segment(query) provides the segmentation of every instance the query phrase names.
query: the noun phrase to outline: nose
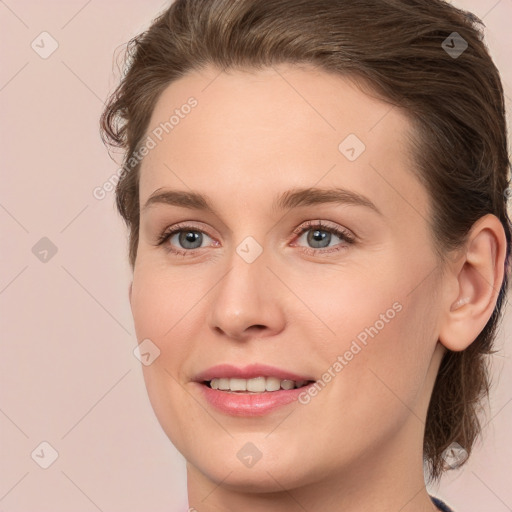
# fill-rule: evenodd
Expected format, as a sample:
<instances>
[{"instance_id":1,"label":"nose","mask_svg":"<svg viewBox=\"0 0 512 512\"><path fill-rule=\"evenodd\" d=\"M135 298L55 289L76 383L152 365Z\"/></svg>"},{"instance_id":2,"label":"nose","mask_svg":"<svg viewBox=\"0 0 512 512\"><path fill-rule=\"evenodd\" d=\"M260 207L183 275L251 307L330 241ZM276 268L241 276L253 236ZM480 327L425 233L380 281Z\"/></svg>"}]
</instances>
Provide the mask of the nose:
<instances>
[{"instance_id":1,"label":"nose","mask_svg":"<svg viewBox=\"0 0 512 512\"><path fill-rule=\"evenodd\" d=\"M250 263L246 261L234 251L233 256L230 260L230 267L212 291L212 306L209 318L210 327L222 336L234 340L242 341L255 337L259 338L276 335L284 328L286 321L284 307L286 295L286 289L276 275L276 268L270 268L271 262L265 250L258 258Z\"/></svg>"}]
</instances>

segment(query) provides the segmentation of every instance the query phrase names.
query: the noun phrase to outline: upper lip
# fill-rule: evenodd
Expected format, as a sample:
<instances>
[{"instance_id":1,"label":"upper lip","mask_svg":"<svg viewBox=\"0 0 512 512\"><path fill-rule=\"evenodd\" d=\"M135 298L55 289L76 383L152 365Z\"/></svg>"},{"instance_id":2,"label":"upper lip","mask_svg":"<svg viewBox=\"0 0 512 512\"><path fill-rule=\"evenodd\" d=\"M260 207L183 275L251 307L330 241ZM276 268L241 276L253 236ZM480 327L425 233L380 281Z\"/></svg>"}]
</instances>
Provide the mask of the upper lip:
<instances>
[{"instance_id":1,"label":"upper lip","mask_svg":"<svg viewBox=\"0 0 512 512\"><path fill-rule=\"evenodd\" d=\"M249 379L262 376L267 377L274 377L283 380L303 381L316 380L310 376L299 374L272 366L263 364L250 364L243 367L239 367L228 364L220 364L211 367L199 373L193 380L199 382L209 381L215 378L236 378Z\"/></svg>"}]
</instances>

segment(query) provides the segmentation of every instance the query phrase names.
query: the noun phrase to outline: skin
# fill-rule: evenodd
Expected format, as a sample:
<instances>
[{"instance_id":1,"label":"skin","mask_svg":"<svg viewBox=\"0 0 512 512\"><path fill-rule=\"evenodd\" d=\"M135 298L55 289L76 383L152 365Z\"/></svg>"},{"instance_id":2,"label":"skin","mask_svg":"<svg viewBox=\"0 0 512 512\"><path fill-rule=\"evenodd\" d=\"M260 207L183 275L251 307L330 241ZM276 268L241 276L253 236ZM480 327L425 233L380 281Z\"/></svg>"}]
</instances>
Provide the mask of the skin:
<instances>
[{"instance_id":1,"label":"skin","mask_svg":"<svg viewBox=\"0 0 512 512\"><path fill-rule=\"evenodd\" d=\"M192 72L167 87L154 108L147 134L193 95L199 104L145 156L141 169L140 200L142 207L156 190L166 188L207 194L214 212L157 203L142 210L138 251L129 295L138 341L148 338L160 349L160 356L143 370L149 398L162 428L187 461L188 504L199 512L228 511L345 511L415 512L436 510L425 489L422 461L422 445L427 407L444 350L463 350L475 339L492 313L503 276L505 236L497 217L488 215L475 224L465 247L448 259L443 273L434 249L429 225L430 201L425 189L414 176L406 139L412 128L405 113L362 91L351 80L306 67L283 65L263 70L222 72L214 67ZM320 379L358 336L398 302L402 308L308 404L291 403L259 418L233 417L211 408L191 381L197 373L224 361L240 366L254 362L265 363ZM367 196L381 213L360 205L326 203L282 211L272 210L273 197L293 187L345 188ZM174 255L168 248L187 251L176 235L159 247L156 239L166 228L185 221L203 234L201 247L186 255ZM307 238L317 227L299 235L292 233L306 222L320 220L327 226L344 228L357 237L353 245L336 236L314 245ZM337 147L350 134L356 134L367 148L355 161L349 161ZM250 235L264 251L249 264L235 250ZM251 468L242 464L236 453L249 441L263 454ZM453 304L467 296L468 302L455 310Z\"/></svg>"}]
</instances>

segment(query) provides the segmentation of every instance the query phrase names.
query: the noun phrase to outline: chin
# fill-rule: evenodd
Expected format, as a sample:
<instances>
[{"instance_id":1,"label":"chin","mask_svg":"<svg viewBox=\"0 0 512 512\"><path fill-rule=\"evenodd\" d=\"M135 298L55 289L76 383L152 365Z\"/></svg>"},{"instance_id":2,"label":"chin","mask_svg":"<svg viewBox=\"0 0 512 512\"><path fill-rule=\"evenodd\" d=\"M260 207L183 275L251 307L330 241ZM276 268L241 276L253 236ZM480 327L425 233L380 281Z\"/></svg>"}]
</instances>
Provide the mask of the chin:
<instances>
[{"instance_id":1,"label":"chin","mask_svg":"<svg viewBox=\"0 0 512 512\"><path fill-rule=\"evenodd\" d=\"M195 468L209 479L217 484L221 484L224 488L239 492L248 493L265 493L282 492L284 489L289 490L298 487L307 483L307 479L305 475L301 477L290 472L290 467L277 468L273 465L264 464L261 460L257 467L249 468L242 467L240 464L223 465L221 461L216 467L206 467L203 465Z\"/></svg>"},{"instance_id":2,"label":"chin","mask_svg":"<svg viewBox=\"0 0 512 512\"><path fill-rule=\"evenodd\" d=\"M275 442L281 447L280 451L264 440L254 442L261 447L261 459L244 463L244 454L251 452L249 439L254 439L254 435L247 435L247 441L238 436L234 444L230 438L230 443L211 446L211 439L196 444L193 450L181 454L187 459L187 470L200 473L213 482L229 489L244 492L262 493L273 492L281 492L285 489L289 490L314 482L320 473L319 468L307 467L300 450L291 447L283 451L282 439ZM242 449L247 442L247 447Z\"/></svg>"}]
</instances>

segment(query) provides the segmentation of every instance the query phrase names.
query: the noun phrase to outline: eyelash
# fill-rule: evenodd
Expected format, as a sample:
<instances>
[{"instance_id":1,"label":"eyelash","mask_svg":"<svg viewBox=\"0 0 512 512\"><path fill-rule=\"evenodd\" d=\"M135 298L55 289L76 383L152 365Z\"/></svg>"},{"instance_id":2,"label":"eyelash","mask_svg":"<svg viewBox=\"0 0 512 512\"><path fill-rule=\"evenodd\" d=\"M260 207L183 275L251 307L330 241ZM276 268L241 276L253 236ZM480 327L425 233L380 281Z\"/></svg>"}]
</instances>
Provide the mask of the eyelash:
<instances>
[{"instance_id":1,"label":"eyelash","mask_svg":"<svg viewBox=\"0 0 512 512\"><path fill-rule=\"evenodd\" d=\"M355 243L355 236L345 229L333 226L328 226L319 221L308 221L292 232L299 237L304 233L313 229L330 233L335 235L342 239L344 243L333 247L321 249L317 248L305 247L300 246L305 253L312 255L319 253L326 253L337 252L347 248L347 246ZM197 232L205 234L210 237L206 232L193 226L185 224L177 224L170 230L167 228L158 236L156 245L161 246L177 233L184 232ZM194 249L182 250L174 249L170 244L165 249L169 252L181 256L192 255L202 248Z\"/></svg>"}]
</instances>

